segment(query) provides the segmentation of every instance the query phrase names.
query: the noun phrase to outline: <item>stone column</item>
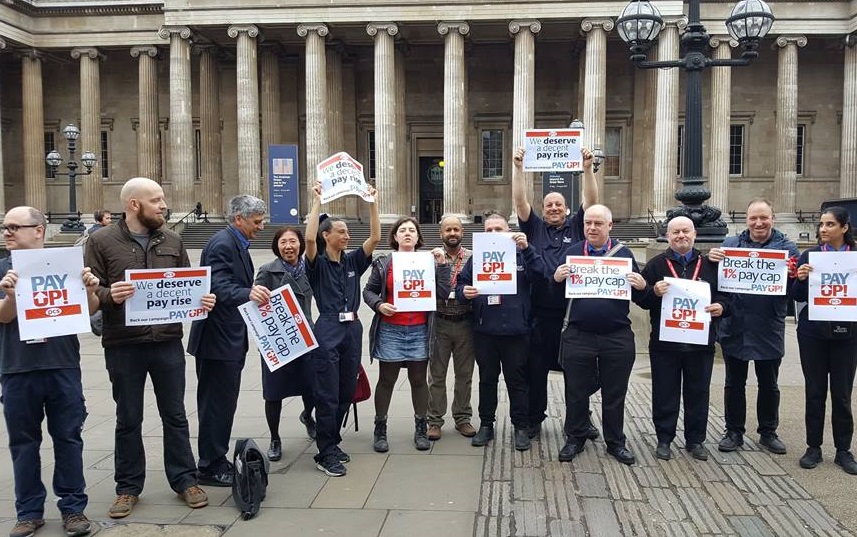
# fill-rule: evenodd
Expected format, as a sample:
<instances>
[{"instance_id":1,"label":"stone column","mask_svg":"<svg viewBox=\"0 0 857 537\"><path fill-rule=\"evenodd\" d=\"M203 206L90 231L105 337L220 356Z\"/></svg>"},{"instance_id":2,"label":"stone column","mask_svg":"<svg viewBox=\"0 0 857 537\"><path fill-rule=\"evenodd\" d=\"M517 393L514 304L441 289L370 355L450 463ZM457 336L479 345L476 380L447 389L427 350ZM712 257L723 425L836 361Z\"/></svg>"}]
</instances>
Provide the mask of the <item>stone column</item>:
<instances>
[{"instance_id":1,"label":"stone column","mask_svg":"<svg viewBox=\"0 0 857 537\"><path fill-rule=\"evenodd\" d=\"M666 210L676 204L675 198L676 172L678 164L677 158L679 94L679 69L659 69L657 73L657 88L654 141L653 146L654 167L653 211L657 219L665 218ZM675 60L679 53L679 29L687 25L684 19L672 19L665 22L659 38L658 61Z\"/></svg>"},{"instance_id":2,"label":"stone column","mask_svg":"<svg viewBox=\"0 0 857 537\"><path fill-rule=\"evenodd\" d=\"M198 197L207 213L215 215L223 215L225 211L223 198L222 147L219 85L220 81L218 63L219 50L213 45L196 46L195 49L199 55L200 134L201 142L201 154L205 155L200 164L200 192Z\"/></svg>"},{"instance_id":3,"label":"stone column","mask_svg":"<svg viewBox=\"0 0 857 537\"><path fill-rule=\"evenodd\" d=\"M268 173L269 153L269 145L274 144L279 144L283 142L281 132L281 120L279 54L279 46L270 46L262 45L260 55L260 80L261 85L260 98L262 162L261 166L262 186L261 198L269 202L269 177Z\"/></svg>"},{"instance_id":4,"label":"stone column","mask_svg":"<svg viewBox=\"0 0 857 537\"><path fill-rule=\"evenodd\" d=\"M0 216L5 215L6 208L5 199L5 181L3 167L3 155L2 132L2 122L0 122ZM6 48L6 43L4 39L0 37L0 51ZM0 98L0 111L2 111L2 98ZM0 84L0 96L2 96L2 84Z\"/></svg>"},{"instance_id":5,"label":"stone column","mask_svg":"<svg viewBox=\"0 0 857 537\"><path fill-rule=\"evenodd\" d=\"M654 121L657 90L657 72L653 69L634 69L634 88L633 147L632 174L631 207L632 218L642 222L648 222L648 211L653 208L653 187L652 134L654 128ZM654 49L650 53L654 56Z\"/></svg>"},{"instance_id":6,"label":"stone column","mask_svg":"<svg viewBox=\"0 0 857 537\"><path fill-rule=\"evenodd\" d=\"M604 148L606 127L606 71L607 33L613 29L614 25L612 19L584 19L581 24L581 31L586 34L584 91L583 114L582 120L585 127L585 134L584 145L590 149L599 148ZM603 173L598 175L599 199L605 200L603 177Z\"/></svg>"},{"instance_id":7,"label":"stone column","mask_svg":"<svg viewBox=\"0 0 857 537\"><path fill-rule=\"evenodd\" d=\"M42 74L42 54L34 49L24 53L22 57L22 85L23 147L24 204L41 209L46 209L46 167L44 149L44 120ZM63 205L62 211L69 209Z\"/></svg>"},{"instance_id":8,"label":"stone column","mask_svg":"<svg viewBox=\"0 0 857 537\"><path fill-rule=\"evenodd\" d=\"M73 48L70 57L80 60L80 87L81 133L78 145L80 150L79 155L86 151L92 151L96 156L96 163L89 175L81 176L82 195L78 209L84 213L91 213L103 207L101 156L101 133L100 63L102 56L95 47Z\"/></svg>"},{"instance_id":9,"label":"stone column","mask_svg":"<svg viewBox=\"0 0 857 537\"><path fill-rule=\"evenodd\" d=\"M344 135L342 69L342 43L326 48L327 97L329 150L331 154L345 150ZM346 197L342 197L329 203L326 208L326 212L333 216L346 217Z\"/></svg>"},{"instance_id":10,"label":"stone column","mask_svg":"<svg viewBox=\"0 0 857 537\"><path fill-rule=\"evenodd\" d=\"M444 187L444 216L457 216L464 222L469 222L466 157L467 153L467 120L468 116L467 105L468 94L466 84L466 67L464 55L464 36L469 33L469 25L465 22L439 22L437 31L445 38L444 69Z\"/></svg>"},{"instance_id":11,"label":"stone column","mask_svg":"<svg viewBox=\"0 0 857 537\"><path fill-rule=\"evenodd\" d=\"M844 52L842 121L841 136L840 179L840 197L857 197L857 45L846 45Z\"/></svg>"},{"instance_id":12,"label":"stone column","mask_svg":"<svg viewBox=\"0 0 857 537\"><path fill-rule=\"evenodd\" d=\"M253 25L233 25L228 28L227 32L230 38L237 38L237 82L238 178L239 193L259 197L261 176L260 159L259 85L258 76L257 47L258 28Z\"/></svg>"},{"instance_id":13,"label":"stone column","mask_svg":"<svg viewBox=\"0 0 857 537\"><path fill-rule=\"evenodd\" d=\"M184 26L163 26L159 31L159 38L170 40L170 108L169 143L171 154L169 176L172 180L173 199L169 201L173 215L179 218L193 209L196 201L194 187L195 172L194 159L194 138L192 112L191 73L191 30Z\"/></svg>"},{"instance_id":14,"label":"stone column","mask_svg":"<svg viewBox=\"0 0 857 537\"><path fill-rule=\"evenodd\" d=\"M308 197L308 204L312 202L312 196L311 191L315 183L317 164L329 155L329 143L326 105L327 99L327 76L325 46L325 37L330 32L325 24L302 24L297 27L298 35L306 38L306 61L305 87L306 95L305 101L306 117L306 166Z\"/></svg>"},{"instance_id":15,"label":"stone column","mask_svg":"<svg viewBox=\"0 0 857 537\"><path fill-rule=\"evenodd\" d=\"M776 126L776 149L774 187L774 205L778 222L794 222L796 207L796 158L798 99L798 48L807 45L806 36L779 36L776 41L779 48L778 61Z\"/></svg>"},{"instance_id":16,"label":"stone column","mask_svg":"<svg viewBox=\"0 0 857 537\"><path fill-rule=\"evenodd\" d=\"M731 67L712 67L711 72L711 92L710 141L708 147L708 172L709 180L708 185L711 191L711 196L708 203L721 209L725 214L729 209L728 191L729 185L729 141L731 106ZM731 49L738 45L737 41L732 40L727 37L713 37L710 41L714 58L719 60L731 58Z\"/></svg>"},{"instance_id":17,"label":"stone column","mask_svg":"<svg viewBox=\"0 0 857 537\"><path fill-rule=\"evenodd\" d=\"M403 215L411 215L411 205L417 205L413 193L413 179L409 171L409 158L410 154L408 146L407 135L406 104L406 71L405 64L409 49L406 43L395 50L395 67L396 95L395 99L396 115L396 138L398 150L397 168L399 179L397 185L397 203L398 212Z\"/></svg>"},{"instance_id":18,"label":"stone column","mask_svg":"<svg viewBox=\"0 0 857 537\"><path fill-rule=\"evenodd\" d=\"M394 222L398 217L397 197L398 177L397 163L398 157L398 147L396 135L396 92L394 36L398 34L398 26L393 23L369 23L366 30L368 34L374 38L374 85L376 172L376 184L380 198L379 213L382 222Z\"/></svg>"},{"instance_id":19,"label":"stone column","mask_svg":"<svg viewBox=\"0 0 857 537\"><path fill-rule=\"evenodd\" d=\"M514 37L514 72L512 134L512 148L524 146L524 130L534 128L534 101L535 95L534 86L535 64L535 36L541 29L541 23L536 20L528 20L512 20L509 24L509 31ZM533 173L524 173L528 201L533 201Z\"/></svg>"},{"instance_id":20,"label":"stone column","mask_svg":"<svg viewBox=\"0 0 857 537\"><path fill-rule=\"evenodd\" d=\"M130 53L132 57L139 59L138 66L138 98L137 155L137 175L160 182L161 178L160 161L159 110L158 75L158 50L154 45L132 47Z\"/></svg>"}]
</instances>

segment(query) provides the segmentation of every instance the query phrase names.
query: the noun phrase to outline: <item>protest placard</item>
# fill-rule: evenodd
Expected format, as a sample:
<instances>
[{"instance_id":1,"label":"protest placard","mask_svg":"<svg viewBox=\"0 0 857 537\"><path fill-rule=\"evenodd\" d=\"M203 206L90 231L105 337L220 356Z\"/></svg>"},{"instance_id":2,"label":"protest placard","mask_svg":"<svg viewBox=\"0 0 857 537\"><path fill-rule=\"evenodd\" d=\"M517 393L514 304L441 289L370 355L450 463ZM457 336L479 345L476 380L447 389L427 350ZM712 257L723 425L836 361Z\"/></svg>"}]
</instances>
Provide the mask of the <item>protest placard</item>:
<instances>
[{"instance_id":1,"label":"protest placard","mask_svg":"<svg viewBox=\"0 0 857 537\"><path fill-rule=\"evenodd\" d=\"M541 130L525 130L524 135L524 143L525 155L522 163L524 172L544 172L548 171L563 172L582 172L582 162L581 147L583 131L579 129L551 130Z\"/></svg>"},{"instance_id":2,"label":"protest placard","mask_svg":"<svg viewBox=\"0 0 857 537\"><path fill-rule=\"evenodd\" d=\"M626 276L633 271L631 258L611 257L567 256L566 261L570 269L569 276L566 281L565 298L599 298L625 300L631 300L631 285Z\"/></svg>"},{"instance_id":3,"label":"protest placard","mask_svg":"<svg viewBox=\"0 0 857 537\"><path fill-rule=\"evenodd\" d=\"M318 347L318 342L309 325L307 318L301 309L290 285L286 285L271 291L271 299L265 305L250 301L239 306L240 313L266 365L272 372Z\"/></svg>"},{"instance_id":4,"label":"protest placard","mask_svg":"<svg viewBox=\"0 0 857 537\"><path fill-rule=\"evenodd\" d=\"M504 232L484 232L473 234L473 285L483 295L517 294L517 268L516 245L512 238L512 233Z\"/></svg>"},{"instance_id":5,"label":"protest placard","mask_svg":"<svg viewBox=\"0 0 857 537\"><path fill-rule=\"evenodd\" d=\"M374 202L374 196L369 194L369 188L364 177L362 164L345 152L339 152L322 161L316 166L318 177L321 182L321 202L326 203L347 195L357 195L368 202Z\"/></svg>"},{"instance_id":6,"label":"protest placard","mask_svg":"<svg viewBox=\"0 0 857 537\"><path fill-rule=\"evenodd\" d=\"M125 271L125 280L134 284L135 293L125 302L125 326L139 326L165 324L193 320L207 319L207 313L201 306L202 296L210 292L210 267L192 268L150 269L130 269Z\"/></svg>"},{"instance_id":7,"label":"protest placard","mask_svg":"<svg viewBox=\"0 0 857 537\"><path fill-rule=\"evenodd\" d=\"M708 282L677 278L665 277L664 281L669 284L668 288L662 299L659 337L660 341L666 341L704 345L708 345L711 320L710 313L704 309L711 304L710 286Z\"/></svg>"},{"instance_id":8,"label":"protest placard","mask_svg":"<svg viewBox=\"0 0 857 537\"><path fill-rule=\"evenodd\" d=\"M761 295L785 295L787 291L788 264L789 252L785 250L751 249L745 248L722 248L725 258L719 262L718 271L718 287L719 291Z\"/></svg>"},{"instance_id":9,"label":"protest placard","mask_svg":"<svg viewBox=\"0 0 857 537\"><path fill-rule=\"evenodd\" d=\"M397 312L436 311L436 294L435 261L431 252L392 252L393 287L393 298L391 302L395 305Z\"/></svg>"},{"instance_id":10,"label":"protest placard","mask_svg":"<svg viewBox=\"0 0 857 537\"><path fill-rule=\"evenodd\" d=\"M851 279L857 272L857 252L809 252L808 261L812 268L808 278L808 320L836 321L857 321L857 281Z\"/></svg>"},{"instance_id":11,"label":"protest placard","mask_svg":"<svg viewBox=\"0 0 857 537\"><path fill-rule=\"evenodd\" d=\"M44 249L23 249L11 251L12 265L18 276L15 292L20 341L24 341L90 332L89 310L85 286L82 279L83 261L83 251L81 247Z\"/></svg>"}]
</instances>

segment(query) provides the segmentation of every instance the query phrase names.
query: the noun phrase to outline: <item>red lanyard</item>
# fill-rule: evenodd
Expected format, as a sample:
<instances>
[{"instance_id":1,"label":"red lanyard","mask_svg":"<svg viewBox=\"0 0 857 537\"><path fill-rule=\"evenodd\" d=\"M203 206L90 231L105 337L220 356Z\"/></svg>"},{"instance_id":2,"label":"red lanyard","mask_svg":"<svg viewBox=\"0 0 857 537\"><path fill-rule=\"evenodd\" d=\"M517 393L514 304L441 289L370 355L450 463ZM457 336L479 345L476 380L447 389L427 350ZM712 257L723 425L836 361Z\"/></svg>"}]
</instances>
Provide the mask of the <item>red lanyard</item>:
<instances>
[{"instance_id":1,"label":"red lanyard","mask_svg":"<svg viewBox=\"0 0 857 537\"><path fill-rule=\"evenodd\" d=\"M701 267L702 262L702 258L699 257L693 274L692 281L696 281L698 277ZM675 278L679 278L679 277L675 269L673 263L669 259L665 259L666 262L670 271Z\"/></svg>"},{"instance_id":2,"label":"red lanyard","mask_svg":"<svg viewBox=\"0 0 857 537\"><path fill-rule=\"evenodd\" d=\"M451 283L451 287L454 291L457 280L463 258L463 253L460 249L457 256L458 260L453 272Z\"/></svg>"},{"instance_id":3,"label":"red lanyard","mask_svg":"<svg viewBox=\"0 0 857 537\"><path fill-rule=\"evenodd\" d=\"M584 241L584 245L583 252L584 256L589 256L590 245L588 241ZM606 253L612 249L612 239L608 239L607 246L606 244L606 248L602 251ZM603 250L598 250L601 251Z\"/></svg>"}]
</instances>

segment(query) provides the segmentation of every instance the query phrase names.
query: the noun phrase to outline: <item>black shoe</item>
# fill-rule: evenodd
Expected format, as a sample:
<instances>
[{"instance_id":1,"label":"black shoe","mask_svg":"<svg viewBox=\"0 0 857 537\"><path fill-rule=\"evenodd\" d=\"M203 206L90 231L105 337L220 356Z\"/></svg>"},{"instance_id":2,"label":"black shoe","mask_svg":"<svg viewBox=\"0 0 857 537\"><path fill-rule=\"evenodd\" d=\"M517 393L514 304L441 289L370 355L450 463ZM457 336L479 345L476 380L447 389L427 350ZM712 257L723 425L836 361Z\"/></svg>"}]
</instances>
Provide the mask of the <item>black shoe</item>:
<instances>
[{"instance_id":1,"label":"black shoe","mask_svg":"<svg viewBox=\"0 0 857 537\"><path fill-rule=\"evenodd\" d=\"M526 430L528 438L533 439L539 436L541 432L541 423L534 425L527 428Z\"/></svg>"},{"instance_id":2,"label":"black shoe","mask_svg":"<svg viewBox=\"0 0 857 537\"><path fill-rule=\"evenodd\" d=\"M300 413L299 417L299 421L305 426L308 437L314 440L316 437L316 422L311 414L305 410Z\"/></svg>"},{"instance_id":3,"label":"black shoe","mask_svg":"<svg viewBox=\"0 0 857 537\"><path fill-rule=\"evenodd\" d=\"M607 453L614 457L618 461L623 464L630 465L634 464L636 461L635 457L631 451L627 447L623 446L612 448L608 448Z\"/></svg>"},{"instance_id":4,"label":"black shoe","mask_svg":"<svg viewBox=\"0 0 857 537\"><path fill-rule=\"evenodd\" d=\"M736 450L743 445L743 434L736 431L731 431L727 430L718 444L718 450L722 452L731 452Z\"/></svg>"},{"instance_id":5,"label":"black shoe","mask_svg":"<svg viewBox=\"0 0 857 537\"><path fill-rule=\"evenodd\" d=\"M346 453L337 445L333 447L335 457L339 462L344 463L349 463L351 460L350 456Z\"/></svg>"},{"instance_id":6,"label":"black shoe","mask_svg":"<svg viewBox=\"0 0 857 537\"><path fill-rule=\"evenodd\" d=\"M800 458L799 464L802 468L807 469L812 469L822 462L823 459L821 449L819 448L815 448L809 447L806 451L804 455Z\"/></svg>"},{"instance_id":7,"label":"black shoe","mask_svg":"<svg viewBox=\"0 0 857 537\"><path fill-rule=\"evenodd\" d=\"M386 417L383 418L375 417L375 426L373 436L373 450L380 453L386 452L389 450L389 446L387 438L387 421Z\"/></svg>"},{"instance_id":8,"label":"black shoe","mask_svg":"<svg viewBox=\"0 0 857 537\"><path fill-rule=\"evenodd\" d=\"M427 420L424 416L422 417L415 416L415 424L414 441L416 449L420 451L425 451L431 449L431 443L427 435Z\"/></svg>"},{"instance_id":9,"label":"black shoe","mask_svg":"<svg viewBox=\"0 0 857 537\"><path fill-rule=\"evenodd\" d=\"M655 452L656 458L663 460L670 460L672 457L672 452L669 443L665 442L658 442Z\"/></svg>"},{"instance_id":10,"label":"black shoe","mask_svg":"<svg viewBox=\"0 0 857 537\"><path fill-rule=\"evenodd\" d=\"M838 450L835 457L835 464L839 465L847 473L853 475L857 475L857 464L851 452L847 450Z\"/></svg>"},{"instance_id":11,"label":"black shoe","mask_svg":"<svg viewBox=\"0 0 857 537\"><path fill-rule=\"evenodd\" d=\"M476 435L471 439L471 445L475 447L479 447L486 446L494 437L494 430L493 425L481 425L478 430Z\"/></svg>"},{"instance_id":12,"label":"black shoe","mask_svg":"<svg viewBox=\"0 0 857 537\"><path fill-rule=\"evenodd\" d=\"M271 461L277 461L281 460L282 456L282 449L281 440L273 440L272 438L269 448L267 452L267 458Z\"/></svg>"},{"instance_id":13,"label":"black shoe","mask_svg":"<svg viewBox=\"0 0 857 537\"><path fill-rule=\"evenodd\" d=\"M587 431L586 438L590 440L595 440L600 437L600 433L597 427L593 423L591 417L592 413L593 412L589 411L589 419Z\"/></svg>"},{"instance_id":14,"label":"black shoe","mask_svg":"<svg viewBox=\"0 0 857 537\"><path fill-rule=\"evenodd\" d=\"M233 483L233 475L231 471L224 471L217 473L210 473L198 472L198 483L202 485L218 487L232 487Z\"/></svg>"},{"instance_id":15,"label":"black shoe","mask_svg":"<svg viewBox=\"0 0 857 537\"><path fill-rule=\"evenodd\" d=\"M557 459L562 462L570 462L579 454L583 452L585 448L585 443L574 438L569 437L566 443L560 451Z\"/></svg>"},{"instance_id":16,"label":"black shoe","mask_svg":"<svg viewBox=\"0 0 857 537\"><path fill-rule=\"evenodd\" d=\"M693 458L699 460L703 461L707 461L709 457L709 452L707 448L701 443L695 444L689 444L686 448Z\"/></svg>"},{"instance_id":17,"label":"black shoe","mask_svg":"<svg viewBox=\"0 0 857 537\"><path fill-rule=\"evenodd\" d=\"M776 434L770 434L760 436L759 444L772 453L777 454L787 454L787 449L784 443L780 440Z\"/></svg>"},{"instance_id":18,"label":"black shoe","mask_svg":"<svg viewBox=\"0 0 857 537\"><path fill-rule=\"evenodd\" d=\"M321 460L316 460L316 468L331 477L340 477L345 475L347 471L344 465L337 459L335 455L328 455Z\"/></svg>"},{"instance_id":19,"label":"black shoe","mask_svg":"<svg viewBox=\"0 0 857 537\"><path fill-rule=\"evenodd\" d=\"M524 428L515 428L513 436L515 449L519 451L528 451L531 447L530 437L528 435L528 429Z\"/></svg>"}]
</instances>

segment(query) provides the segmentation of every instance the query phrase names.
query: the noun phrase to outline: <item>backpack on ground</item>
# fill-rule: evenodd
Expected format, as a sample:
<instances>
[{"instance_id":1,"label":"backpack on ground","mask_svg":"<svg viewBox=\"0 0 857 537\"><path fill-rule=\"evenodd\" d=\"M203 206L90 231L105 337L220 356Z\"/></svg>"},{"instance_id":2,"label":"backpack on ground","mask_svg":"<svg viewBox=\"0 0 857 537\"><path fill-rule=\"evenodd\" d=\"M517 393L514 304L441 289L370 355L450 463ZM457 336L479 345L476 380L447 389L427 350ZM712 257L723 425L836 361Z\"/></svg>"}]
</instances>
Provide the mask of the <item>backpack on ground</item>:
<instances>
[{"instance_id":1,"label":"backpack on ground","mask_svg":"<svg viewBox=\"0 0 857 537\"><path fill-rule=\"evenodd\" d=\"M367 400L371 397L371 387L365 370L361 363L358 371L357 378L357 382L354 394L352 398L352 404L354 415L355 431L359 431L359 424L357 410L357 403ZM343 420L342 427L346 426L351 409L349 408L346 412Z\"/></svg>"},{"instance_id":2,"label":"backpack on ground","mask_svg":"<svg viewBox=\"0 0 857 537\"><path fill-rule=\"evenodd\" d=\"M267 458L261 451L255 441L250 438L237 439L233 460L233 478L232 493L236 506L240 509L242 520L249 520L259 512L261 502L265 499L268 480L269 462Z\"/></svg>"}]
</instances>

